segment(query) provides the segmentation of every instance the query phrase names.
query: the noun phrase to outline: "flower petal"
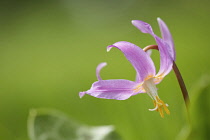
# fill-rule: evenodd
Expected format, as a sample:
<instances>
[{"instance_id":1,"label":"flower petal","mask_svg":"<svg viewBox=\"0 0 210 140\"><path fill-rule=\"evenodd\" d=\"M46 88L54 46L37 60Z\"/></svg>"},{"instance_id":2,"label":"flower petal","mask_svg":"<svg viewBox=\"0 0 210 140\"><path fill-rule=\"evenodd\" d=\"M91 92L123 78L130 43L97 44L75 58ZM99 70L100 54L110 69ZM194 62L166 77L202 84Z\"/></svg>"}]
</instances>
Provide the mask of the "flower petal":
<instances>
[{"instance_id":1,"label":"flower petal","mask_svg":"<svg viewBox=\"0 0 210 140\"><path fill-rule=\"evenodd\" d=\"M108 63L105 62L101 63L97 66L96 71L96 76L98 80L101 80L100 72L102 68L106 66L107 64Z\"/></svg>"},{"instance_id":2,"label":"flower petal","mask_svg":"<svg viewBox=\"0 0 210 140\"><path fill-rule=\"evenodd\" d=\"M136 75L136 79L135 80L136 82L141 81L139 79L138 72ZM145 52L150 56L151 56L152 52L152 50L149 50ZM141 93L142 93L142 92L141 91Z\"/></svg>"},{"instance_id":3,"label":"flower petal","mask_svg":"<svg viewBox=\"0 0 210 140\"><path fill-rule=\"evenodd\" d=\"M173 64L173 60L169 54L168 50L164 48L168 47L168 43L167 45L163 40L156 36L155 37L156 41L158 45L158 47L160 54L160 67L159 71L155 77L155 78L159 80L154 80L157 82L155 82L156 84L160 82L172 69Z\"/></svg>"},{"instance_id":4,"label":"flower petal","mask_svg":"<svg viewBox=\"0 0 210 140\"><path fill-rule=\"evenodd\" d=\"M141 31L144 33L148 33L152 35L155 39L158 46L158 47L160 54L160 69L156 77L158 79L156 83L159 83L163 78L165 76L172 70L173 60L173 59L170 53L168 52L170 52L170 48L168 44L162 39L160 38L156 35L154 33L151 26L149 24L142 21L137 20L133 20L132 23L135 27L136 27ZM148 32L145 32L146 31Z\"/></svg>"},{"instance_id":5,"label":"flower petal","mask_svg":"<svg viewBox=\"0 0 210 140\"><path fill-rule=\"evenodd\" d=\"M147 23L139 20L132 20L132 24L136 27L143 33L145 33L154 34L154 33L150 24Z\"/></svg>"},{"instance_id":6,"label":"flower petal","mask_svg":"<svg viewBox=\"0 0 210 140\"><path fill-rule=\"evenodd\" d=\"M149 55L140 48L137 46L129 42L123 41L119 41L121 42L116 42L116 43L107 47L107 51L108 51L113 47L115 47L122 51L127 59L128 59L135 69L137 73L138 79L137 77L138 81L136 82L141 82L145 80L146 78L155 76L155 67L153 62Z\"/></svg>"},{"instance_id":7,"label":"flower petal","mask_svg":"<svg viewBox=\"0 0 210 140\"><path fill-rule=\"evenodd\" d=\"M80 92L80 95L84 96L85 93L98 98L113 99L119 100L123 100L127 99L135 93L136 93L135 89L137 86L139 84L132 81L120 79L118 80L103 80L97 81L94 83L92 85L91 89L85 92Z\"/></svg>"},{"instance_id":8,"label":"flower petal","mask_svg":"<svg viewBox=\"0 0 210 140\"><path fill-rule=\"evenodd\" d=\"M171 34L167 26L164 21L159 18L157 18L161 33L163 39L169 46L170 47L170 51L169 51L173 59L174 60L175 60L176 54L175 53L174 42Z\"/></svg>"}]
</instances>

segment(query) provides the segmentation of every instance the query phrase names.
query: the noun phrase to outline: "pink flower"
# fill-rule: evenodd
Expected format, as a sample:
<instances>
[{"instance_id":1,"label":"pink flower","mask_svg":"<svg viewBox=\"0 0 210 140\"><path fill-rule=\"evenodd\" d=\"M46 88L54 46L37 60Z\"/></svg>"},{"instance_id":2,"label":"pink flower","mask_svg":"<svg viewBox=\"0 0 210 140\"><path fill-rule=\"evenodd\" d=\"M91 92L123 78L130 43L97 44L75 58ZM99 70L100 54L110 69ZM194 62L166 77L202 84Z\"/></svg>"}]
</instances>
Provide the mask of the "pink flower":
<instances>
[{"instance_id":1,"label":"pink flower","mask_svg":"<svg viewBox=\"0 0 210 140\"><path fill-rule=\"evenodd\" d=\"M164 22L158 17L158 21L162 35L162 39L153 33L152 27L149 24L139 20L133 20L132 23L135 26L142 32L151 34L154 38L158 46L160 54L160 69L158 73L156 73L155 65L150 57L144 50L137 46L129 42L123 41L117 42L107 47L107 51L110 51L112 47L119 49L125 56L130 62L135 69L137 74L136 81L124 80L125 79L106 80L102 80L100 76L100 71L107 63L102 63L98 65L96 70L96 74L98 81L94 82L89 90L79 93L80 97L82 97L86 94L99 98L122 100L127 99L132 96L141 93L147 93L153 100L155 108L153 109L148 109L151 111L159 111L161 117L164 117L163 109L167 114L171 114L168 109L168 105L163 102L159 97L157 91L156 84L159 84L168 73L172 70L173 62L175 59L175 53L173 40L168 28Z\"/></svg>"}]
</instances>

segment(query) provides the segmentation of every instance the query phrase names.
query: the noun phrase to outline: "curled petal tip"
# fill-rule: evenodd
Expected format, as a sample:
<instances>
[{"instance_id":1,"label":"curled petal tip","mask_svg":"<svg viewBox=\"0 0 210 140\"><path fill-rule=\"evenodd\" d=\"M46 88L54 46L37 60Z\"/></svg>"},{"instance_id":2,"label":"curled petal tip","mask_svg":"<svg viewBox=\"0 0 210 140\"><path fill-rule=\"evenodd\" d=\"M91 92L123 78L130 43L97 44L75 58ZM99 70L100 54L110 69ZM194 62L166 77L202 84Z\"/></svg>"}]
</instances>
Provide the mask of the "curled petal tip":
<instances>
[{"instance_id":1,"label":"curled petal tip","mask_svg":"<svg viewBox=\"0 0 210 140\"><path fill-rule=\"evenodd\" d=\"M109 52L110 51L112 47L116 47L113 45L109 45L111 46L107 46L107 52Z\"/></svg>"},{"instance_id":2,"label":"curled petal tip","mask_svg":"<svg viewBox=\"0 0 210 140\"><path fill-rule=\"evenodd\" d=\"M156 20L161 21L161 18L159 17L156 18L158 19Z\"/></svg>"},{"instance_id":3,"label":"curled petal tip","mask_svg":"<svg viewBox=\"0 0 210 140\"><path fill-rule=\"evenodd\" d=\"M139 20L132 20L131 23L133 24L135 24L142 21Z\"/></svg>"},{"instance_id":4,"label":"curled petal tip","mask_svg":"<svg viewBox=\"0 0 210 140\"><path fill-rule=\"evenodd\" d=\"M144 33L148 33L152 35L154 35L152 28L148 23L138 20L132 20L132 24L142 32Z\"/></svg>"},{"instance_id":5,"label":"curled petal tip","mask_svg":"<svg viewBox=\"0 0 210 140\"><path fill-rule=\"evenodd\" d=\"M96 69L96 76L98 80L102 80L100 74L101 69L107 65L107 63L105 62L103 62L99 64Z\"/></svg>"},{"instance_id":6,"label":"curled petal tip","mask_svg":"<svg viewBox=\"0 0 210 140\"><path fill-rule=\"evenodd\" d=\"M99 65L103 66L103 67L107 65L107 63L105 62L100 63Z\"/></svg>"},{"instance_id":7,"label":"curled petal tip","mask_svg":"<svg viewBox=\"0 0 210 140\"><path fill-rule=\"evenodd\" d=\"M79 97L82 98L86 93L87 92L79 92Z\"/></svg>"},{"instance_id":8,"label":"curled petal tip","mask_svg":"<svg viewBox=\"0 0 210 140\"><path fill-rule=\"evenodd\" d=\"M135 26L137 24L138 20L132 20L131 23Z\"/></svg>"},{"instance_id":9,"label":"curled petal tip","mask_svg":"<svg viewBox=\"0 0 210 140\"><path fill-rule=\"evenodd\" d=\"M132 20L131 23L134 24L136 20Z\"/></svg>"}]
</instances>

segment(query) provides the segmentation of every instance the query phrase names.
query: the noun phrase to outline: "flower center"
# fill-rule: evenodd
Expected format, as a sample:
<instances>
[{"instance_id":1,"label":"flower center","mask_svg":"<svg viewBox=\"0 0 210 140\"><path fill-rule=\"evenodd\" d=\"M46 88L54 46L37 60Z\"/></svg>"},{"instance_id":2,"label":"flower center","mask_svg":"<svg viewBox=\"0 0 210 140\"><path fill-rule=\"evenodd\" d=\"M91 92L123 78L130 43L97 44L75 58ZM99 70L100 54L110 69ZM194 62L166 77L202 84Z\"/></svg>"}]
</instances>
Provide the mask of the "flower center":
<instances>
[{"instance_id":1,"label":"flower center","mask_svg":"<svg viewBox=\"0 0 210 140\"><path fill-rule=\"evenodd\" d=\"M159 97L157 93L157 89L155 84L154 82L154 78L149 78L151 79L146 79L148 80L144 81L143 85L142 85L144 89L145 89L147 93L153 100L155 108L153 109L148 109L151 111L155 111L155 110L159 112L161 117L163 118L164 116L163 110L167 113L165 114L170 114L170 112L168 108L168 104L165 104Z\"/></svg>"}]
</instances>

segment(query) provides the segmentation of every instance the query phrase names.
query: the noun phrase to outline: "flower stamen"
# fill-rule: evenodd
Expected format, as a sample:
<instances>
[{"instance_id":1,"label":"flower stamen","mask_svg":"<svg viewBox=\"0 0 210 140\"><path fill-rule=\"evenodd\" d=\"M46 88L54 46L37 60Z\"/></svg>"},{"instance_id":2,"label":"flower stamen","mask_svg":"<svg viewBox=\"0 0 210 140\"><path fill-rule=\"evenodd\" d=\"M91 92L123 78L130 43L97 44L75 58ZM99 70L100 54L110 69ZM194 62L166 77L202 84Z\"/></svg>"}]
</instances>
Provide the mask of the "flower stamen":
<instances>
[{"instance_id":1,"label":"flower stamen","mask_svg":"<svg viewBox=\"0 0 210 140\"><path fill-rule=\"evenodd\" d=\"M168 108L168 104L166 104L157 96L156 95L155 100L153 100L155 108L153 109L149 109L149 111L158 111L159 112L161 117L164 118L164 114L163 109L165 112L165 113L169 115L170 113L169 109Z\"/></svg>"}]
</instances>

